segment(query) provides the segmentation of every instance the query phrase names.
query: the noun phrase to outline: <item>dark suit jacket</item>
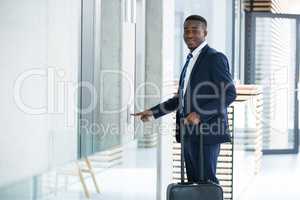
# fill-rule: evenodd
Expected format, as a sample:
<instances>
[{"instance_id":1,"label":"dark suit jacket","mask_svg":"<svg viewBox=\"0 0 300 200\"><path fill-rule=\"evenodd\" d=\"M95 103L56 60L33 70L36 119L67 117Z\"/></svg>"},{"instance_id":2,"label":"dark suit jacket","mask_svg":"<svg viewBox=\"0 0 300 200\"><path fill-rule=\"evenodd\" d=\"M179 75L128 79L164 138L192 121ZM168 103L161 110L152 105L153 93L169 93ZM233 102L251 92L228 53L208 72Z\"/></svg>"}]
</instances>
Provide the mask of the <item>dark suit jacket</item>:
<instances>
[{"instance_id":1,"label":"dark suit jacket","mask_svg":"<svg viewBox=\"0 0 300 200\"><path fill-rule=\"evenodd\" d=\"M192 70L184 97L184 110L185 116L192 112L196 112L200 117L201 120L200 129L204 136L204 144L217 144L231 141L228 129L227 107L236 99L236 90L230 74L228 61L225 55L206 45L202 50ZM171 112L176 111L176 138L177 142L180 142L180 119L178 110L179 102L178 95L170 99L151 108L155 119ZM192 134L196 131L194 129L188 134Z\"/></svg>"}]
</instances>

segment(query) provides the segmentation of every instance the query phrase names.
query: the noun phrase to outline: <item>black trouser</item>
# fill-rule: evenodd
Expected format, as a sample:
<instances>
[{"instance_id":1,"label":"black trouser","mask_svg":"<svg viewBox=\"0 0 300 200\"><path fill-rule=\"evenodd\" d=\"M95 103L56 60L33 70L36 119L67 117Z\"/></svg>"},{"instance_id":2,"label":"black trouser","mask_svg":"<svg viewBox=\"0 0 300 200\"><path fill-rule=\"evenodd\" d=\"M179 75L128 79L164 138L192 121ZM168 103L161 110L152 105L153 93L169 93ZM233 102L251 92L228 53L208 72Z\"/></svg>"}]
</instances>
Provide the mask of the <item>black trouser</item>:
<instances>
[{"instance_id":1,"label":"black trouser","mask_svg":"<svg viewBox=\"0 0 300 200\"><path fill-rule=\"evenodd\" d=\"M199 140L196 135L190 135L184 138L184 154L186 169L187 177L189 182L198 182L199 180L200 175L199 156L200 151L199 150L200 144ZM218 178L217 180L216 173L217 161L220 151L220 144L214 144L210 145L204 145L203 153L204 155L204 176L205 180L209 180L215 182L215 183L219 183Z\"/></svg>"}]
</instances>

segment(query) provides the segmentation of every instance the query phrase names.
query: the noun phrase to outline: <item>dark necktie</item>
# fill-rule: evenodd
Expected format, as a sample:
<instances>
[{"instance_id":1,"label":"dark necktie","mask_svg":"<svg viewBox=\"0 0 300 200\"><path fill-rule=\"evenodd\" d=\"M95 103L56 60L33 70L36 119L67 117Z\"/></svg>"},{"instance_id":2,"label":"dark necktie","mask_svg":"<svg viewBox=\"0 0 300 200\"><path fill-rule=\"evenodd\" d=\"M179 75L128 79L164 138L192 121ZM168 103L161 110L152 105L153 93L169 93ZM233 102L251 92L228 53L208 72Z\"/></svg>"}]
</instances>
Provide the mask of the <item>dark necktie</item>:
<instances>
[{"instance_id":1,"label":"dark necktie","mask_svg":"<svg viewBox=\"0 0 300 200\"><path fill-rule=\"evenodd\" d=\"M186 61L181 73L179 83L179 113L181 117L184 117L184 101L183 103L184 97L184 85L185 79L187 68L189 64L190 60L193 56L192 52L191 54L190 52L187 56Z\"/></svg>"}]
</instances>

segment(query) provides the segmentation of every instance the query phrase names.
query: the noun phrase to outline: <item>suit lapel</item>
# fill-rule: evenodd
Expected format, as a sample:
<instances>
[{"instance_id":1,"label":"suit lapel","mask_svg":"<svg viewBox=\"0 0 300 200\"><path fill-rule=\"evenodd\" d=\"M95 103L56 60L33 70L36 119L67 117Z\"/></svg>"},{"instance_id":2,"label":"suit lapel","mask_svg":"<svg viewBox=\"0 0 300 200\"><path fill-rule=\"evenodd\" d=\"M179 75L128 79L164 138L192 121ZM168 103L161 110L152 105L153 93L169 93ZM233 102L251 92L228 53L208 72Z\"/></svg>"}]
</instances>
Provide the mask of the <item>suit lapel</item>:
<instances>
[{"instance_id":1,"label":"suit lapel","mask_svg":"<svg viewBox=\"0 0 300 200\"><path fill-rule=\"evenodd\" d=\"M202 50L201 51L201 52L196 61L194 66L193 67L192 72L191 70L191 74L190 78L192 76L197 68L199 68L200 65L203 59L203 58L207 52L207 51L209 47L207 44L206 46L204 46Z\"/></svg>"},{"instance_id":2,"label":"suit lapel","mask_svg":"<svg viewBox=\"0 0 300 200\"><path fill-rule=\"evenodd\" d=\"M209 49L209 46L207 45L205 46L204 46L193 67L188 81L188 85L187 86L191 85L190 84L190 82L193 76L194 73L195 75L195 70L201 67L200 66L200 65L203 60L203 58L206 54L208 49Z\"/></svg>"}]
</instances>

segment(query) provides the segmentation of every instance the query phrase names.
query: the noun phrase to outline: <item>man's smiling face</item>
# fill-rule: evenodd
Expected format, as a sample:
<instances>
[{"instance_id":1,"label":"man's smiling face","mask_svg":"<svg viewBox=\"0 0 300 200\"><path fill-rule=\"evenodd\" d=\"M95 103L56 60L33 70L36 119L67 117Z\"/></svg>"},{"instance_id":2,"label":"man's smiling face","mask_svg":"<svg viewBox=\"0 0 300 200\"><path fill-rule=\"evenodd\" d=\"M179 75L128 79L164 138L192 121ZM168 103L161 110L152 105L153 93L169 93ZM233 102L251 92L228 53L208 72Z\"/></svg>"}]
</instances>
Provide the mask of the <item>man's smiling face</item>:
<instances>
[{"instance_id":1,"label":"man's smiling face","mask_svg":"<svg viewBox=\"0 0 300 200\"><path fill-rule=\"evenodd\" d=\"M187 20L184 24L184 36L183 34L184 40L188 48L192 51L195 49L205 40L207 33L206 27L200 21L196 20Z\"/></svg>"}]
</instances>

